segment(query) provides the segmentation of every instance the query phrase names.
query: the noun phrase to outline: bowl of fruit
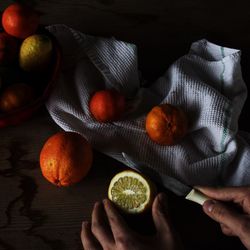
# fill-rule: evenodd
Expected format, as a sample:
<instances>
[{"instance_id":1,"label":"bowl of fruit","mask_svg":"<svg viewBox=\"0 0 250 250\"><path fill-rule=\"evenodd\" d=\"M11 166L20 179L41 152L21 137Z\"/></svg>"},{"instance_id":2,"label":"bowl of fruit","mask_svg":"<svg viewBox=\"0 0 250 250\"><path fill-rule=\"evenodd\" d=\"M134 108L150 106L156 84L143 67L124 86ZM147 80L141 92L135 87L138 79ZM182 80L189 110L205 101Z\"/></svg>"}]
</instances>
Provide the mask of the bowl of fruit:
<instances>
[{"instance_id":1,"label":"bowl of fruit","mask_svg":"<svg viewBox=\"0 0 250 250\"><path fill-rule=\"evenodd\" d=\"M39 23L39 14L33 9L28 6L16 3L10 5L4 10L0 16L2 25L0 27L0 128L12 125L16 125L31 117L33 113L44 104L52 89L59 72L61 59L61 50L56 38Z\"/></svg>"}]
</instances>

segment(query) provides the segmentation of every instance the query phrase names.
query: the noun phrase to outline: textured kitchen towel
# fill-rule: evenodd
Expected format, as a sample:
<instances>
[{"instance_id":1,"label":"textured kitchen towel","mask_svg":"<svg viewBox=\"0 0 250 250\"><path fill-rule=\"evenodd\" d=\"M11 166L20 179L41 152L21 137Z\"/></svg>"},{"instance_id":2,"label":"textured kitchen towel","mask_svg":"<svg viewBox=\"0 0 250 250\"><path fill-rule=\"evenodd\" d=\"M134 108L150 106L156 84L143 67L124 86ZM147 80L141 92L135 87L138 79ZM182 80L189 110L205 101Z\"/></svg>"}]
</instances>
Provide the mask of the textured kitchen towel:
<instances>
[{"instance_id":1,"label":"textured kitchen towel","mask_svg":"<svg viewBox=\"0 0 250 250\"><path fill-rule=\"evenodd\" d=\"M48 111L56 123L66 131L75 131L85 136L95 149L128 165L122 154L122 151L161 174L175 177L187 184L194 185L244 185L250 183L250 151L248 134L241 135L238 131L238 119L247 95L247 90L241 74L240 57L240 51L219 46L205 40L200 40L192 44L189 52L172 64L162 76L148 87L143 87L140 80L137 64L137 53L136 46L113 38L104 38L85 35L64 25L53 25L47 29L55 35L62 47L63 55L62 70L54 90L46 104ZM166 102L181 107L187 114L190 123L188 134L177 146L160 146L151 141L145 131L144 125L147 112L155 105ZM89 113L88 104L91 95L95 91L105 88L116 88L127 96L128 104L128 110L120 121L105 124L96 122Z\"/></svg>"}]
</instances>

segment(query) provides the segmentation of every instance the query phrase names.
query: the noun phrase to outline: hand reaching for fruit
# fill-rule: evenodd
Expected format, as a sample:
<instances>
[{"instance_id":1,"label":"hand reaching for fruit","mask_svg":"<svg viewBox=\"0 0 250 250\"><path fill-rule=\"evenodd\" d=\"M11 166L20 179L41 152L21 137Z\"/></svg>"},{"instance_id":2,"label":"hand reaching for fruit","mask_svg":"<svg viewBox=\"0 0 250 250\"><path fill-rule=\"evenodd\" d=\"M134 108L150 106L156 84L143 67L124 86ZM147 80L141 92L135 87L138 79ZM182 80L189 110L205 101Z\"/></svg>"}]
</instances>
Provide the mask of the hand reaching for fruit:
<instances>
[{"instance_id":1,"label":"hand reaching for fruit","mask_svg":"<svg viewBox=\"0 0 250 250\"><path fill-rule=\"evenodd\" d=\"M108 200L104 200L103 203L97 202L94 206L92 213L92 219L91 223L87 222L83 222L82 226L81 237L82 243L85 250L96 250L102 249L106 250L110 249L115 250L125 250L129 249L138 250L150 250L154 249L161 250L178 250L183 249L179 239L172 226L170 220L166 207L166 200L164 194L159 194L154 200L152 208L152 215L156 230L156 234L151 236L145 236L141 235L129 228L129 227L112 203Z\"/></svg>"}]
</instances>

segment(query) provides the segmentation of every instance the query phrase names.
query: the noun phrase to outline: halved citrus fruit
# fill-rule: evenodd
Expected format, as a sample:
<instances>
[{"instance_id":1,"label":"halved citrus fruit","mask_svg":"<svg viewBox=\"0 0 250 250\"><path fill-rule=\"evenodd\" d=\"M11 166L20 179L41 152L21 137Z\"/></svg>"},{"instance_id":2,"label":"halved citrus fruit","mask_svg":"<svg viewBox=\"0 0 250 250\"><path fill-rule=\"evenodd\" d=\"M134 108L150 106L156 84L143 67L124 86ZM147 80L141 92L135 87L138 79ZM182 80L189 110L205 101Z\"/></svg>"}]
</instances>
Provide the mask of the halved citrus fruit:
<instances>
[{"instance_id":1,"label":"halved citrus fruit","mask_svg":"<svg viewBox=\"0 0 250 250\"><path fill-rule=\"evenodd\" d=\"M115 175L112 179L109 186L108 193L108 198L122 210L127 213L132 214L138 214L144 212L151 207L156 192L156 188L154 184L149 179L138 173L134 171L130 170L125 170Z\"/></svg>"}]
</instances>

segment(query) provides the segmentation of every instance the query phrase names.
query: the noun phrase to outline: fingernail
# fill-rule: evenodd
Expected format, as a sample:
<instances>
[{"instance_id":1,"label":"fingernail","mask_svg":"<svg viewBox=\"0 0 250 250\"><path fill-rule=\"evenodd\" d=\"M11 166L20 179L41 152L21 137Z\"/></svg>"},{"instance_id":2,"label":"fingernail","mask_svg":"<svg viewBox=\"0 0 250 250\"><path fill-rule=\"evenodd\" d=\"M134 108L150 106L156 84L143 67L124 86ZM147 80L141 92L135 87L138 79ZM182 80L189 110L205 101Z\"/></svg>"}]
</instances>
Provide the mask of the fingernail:
<instances>
[{"instance_id":1,"label":"fingernail","mask_svg":"<svg viewBox=\"0 0 250 250\"><path fill-rule=\"evenodd\" d=\"M213 211L214 206L216 202L213 200L208 200L204 202L203 206L204 210L210 213Z\"/></svg>"},{"instance_id":2,"label":"fingernail","mask_svg":"<svg viewBox=\"0 0 250 250\"><path fill-rule=\"evenodd\" d=\"M100 207L101 205L101 203L100 202L96 202L94 205L94 209L95 207L96 209Z\"/></svg>"},{"instance_id":3,"label":"fingernail","mask_svg":"<svg viewBox=\"0 0 250 250\"><path fill-rule=\"evenodd\" d=\"M164 212L168 209L167 204L167 199L165 194L164 193L160 193L158 196L159 206L160 204L160 209Z\"/></svg>"},{"instance_id":4,"label":"fingernail","mask_svg":"<svg viewBox=\"0 0 250 250\"><path fill-rule=\"evenodd\" d=\"M103 199L103 204L106 205L108 204L109 200L107 199Z\"/></svg>"}]
</instances>

